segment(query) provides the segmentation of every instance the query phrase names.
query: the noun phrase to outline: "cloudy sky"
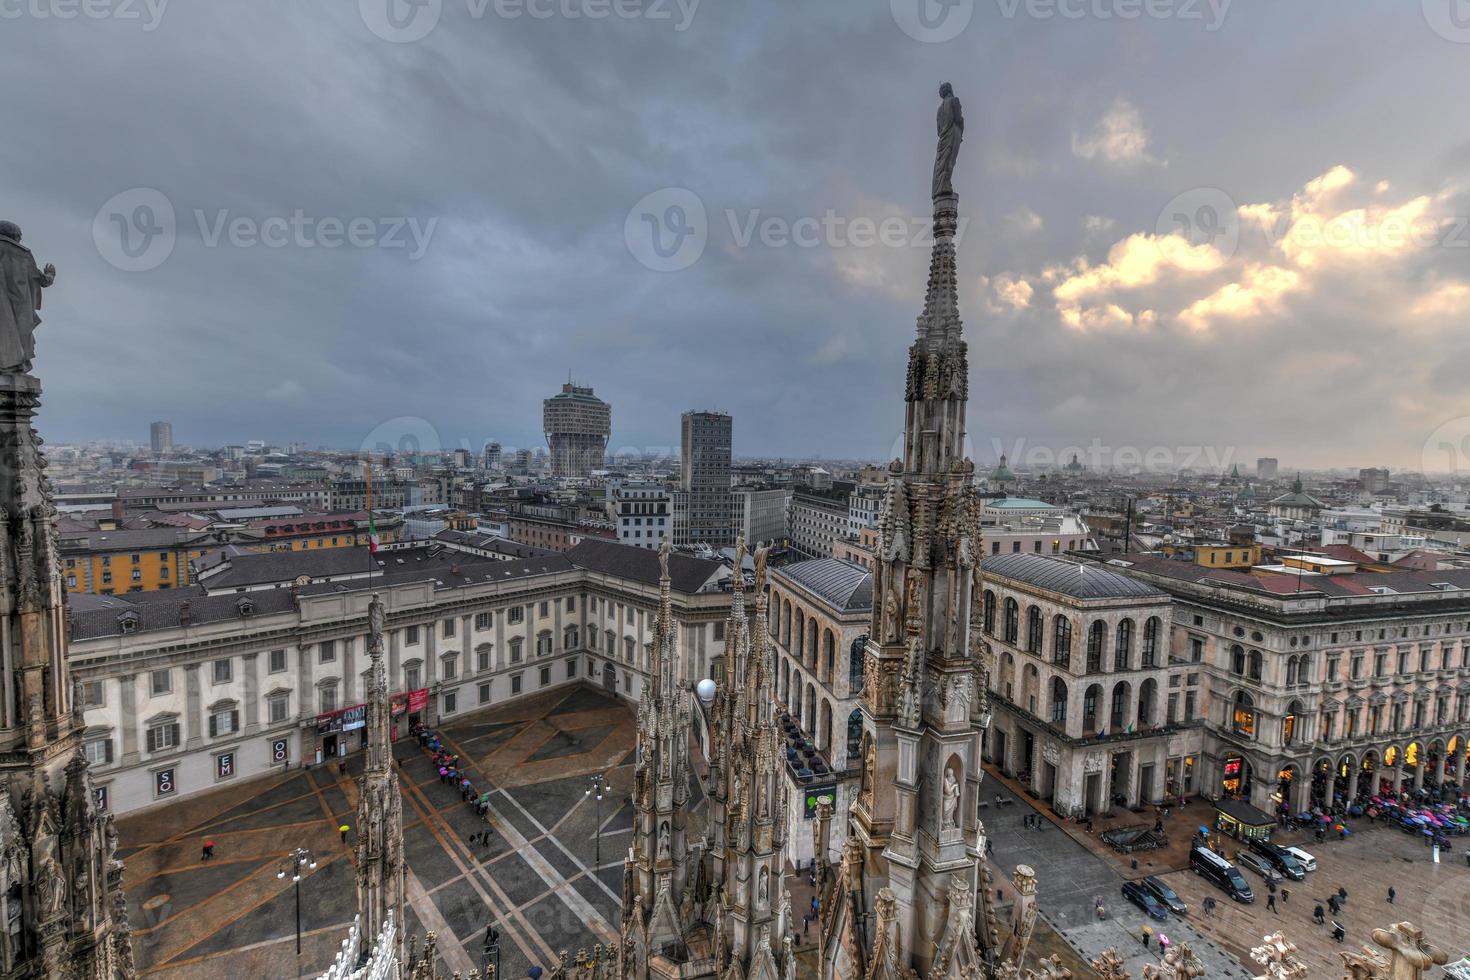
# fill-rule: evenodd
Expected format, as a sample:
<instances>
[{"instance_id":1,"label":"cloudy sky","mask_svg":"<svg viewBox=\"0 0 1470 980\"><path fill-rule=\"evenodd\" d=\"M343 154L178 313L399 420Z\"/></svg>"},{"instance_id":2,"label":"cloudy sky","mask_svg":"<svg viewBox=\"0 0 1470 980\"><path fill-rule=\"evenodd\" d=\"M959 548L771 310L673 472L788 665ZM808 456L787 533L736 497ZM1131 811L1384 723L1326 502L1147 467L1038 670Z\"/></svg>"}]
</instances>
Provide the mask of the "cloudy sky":
<instances>
[{"instance_id":1,"label":"cloudy sky","mask_svg":"<svg viewBox=\"0 0 1470 980\"><path fill-rule=\"evenodd\" d=\"M540 401L572 374L614 405L614 448L677 446L680 411L715 407L735 414L736 453L889 457L901 429L901 375L923 288L937 84L949 79L964 103L968 131L954 181L968 222L960 245L962 304L972 357L970 428L978 457L1081 445L1103 455L1129 447L1244 461L1275 454L1287 465L1421 465L1470 448L1470 232L1470 136L1464 106L1470 23L1465 0L1234 0L514 0L220 0L0 0L0 81L10 93L0 152L0 211L61 274L47 295L37 365L47 391L41 426L50 441L146 437L150 419L171 419L177 441L205 446L254 438L353 447L414 437L447 445L540 445Z\"/></svg>"}]
</instances>

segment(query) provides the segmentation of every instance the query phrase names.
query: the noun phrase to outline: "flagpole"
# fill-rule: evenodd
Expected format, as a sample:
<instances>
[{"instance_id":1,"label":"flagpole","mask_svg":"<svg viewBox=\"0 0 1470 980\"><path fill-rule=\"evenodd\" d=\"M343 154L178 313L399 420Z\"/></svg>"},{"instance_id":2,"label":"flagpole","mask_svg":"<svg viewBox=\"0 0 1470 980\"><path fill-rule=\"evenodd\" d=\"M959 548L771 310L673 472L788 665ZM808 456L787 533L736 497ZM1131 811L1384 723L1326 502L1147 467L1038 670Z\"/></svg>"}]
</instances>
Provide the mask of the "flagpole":
<instances>
[{"instance_id":1,"label":"flagpole","mask_svg":"<svg viewBox=\"0 0 1470 980\"><path fill-rule=\"evenodd\" d=\"M373 517L372 484L372 464L371 455L365 459L365 497L368 531L369 579L368 584L371 589L371 578L376 565L374 540L376 533Z\"/></svg>"}]
</instances>

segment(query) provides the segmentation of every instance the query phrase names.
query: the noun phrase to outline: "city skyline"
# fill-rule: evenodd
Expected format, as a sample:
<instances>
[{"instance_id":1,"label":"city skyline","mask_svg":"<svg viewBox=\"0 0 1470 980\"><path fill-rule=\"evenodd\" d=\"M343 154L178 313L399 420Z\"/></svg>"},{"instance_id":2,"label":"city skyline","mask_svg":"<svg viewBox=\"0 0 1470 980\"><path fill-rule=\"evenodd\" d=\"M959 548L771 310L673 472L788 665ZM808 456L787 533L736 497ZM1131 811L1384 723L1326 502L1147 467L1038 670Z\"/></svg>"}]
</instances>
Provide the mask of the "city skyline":
<instances>
[{"instance_id":1,"label":"city skyline","mask_svg":"<svg viewBox=\"0 0 1470 980\"><path fill-rule=\"evenodd\" d=\"M256 434L352 448L394 419L425 419L448 444L539 443L536 405L569 368L619 407L611 446L674 446L677 414L712 400L740 419L742 454L890 457L900 431L889 364L913 335L913 287L924 264L923 123L910 109L943 77L968 94L961 299L977 349L970 429L975 444L1196 446L1329 465L1417 468L1445 425L1464 427L1465 285L1468 143L1445 125L1467 45L1419 6L1330 17L1323 6L1192 5L1198 17L1068 16L1044 5L959 4L949 40L898 22L887 4L756 17L695 3L653 19L476 16L453 4L423 39L397 44L358 12L282 8L266 44L260 24L225 10L168 7L157 21L37 19L0 42L6 80L39 92L16 110L15 126L53 136L0 149L0 186L37 256L60 269L37 340L52 369L44 434L53 442L128 435L188 405L190 441L227 443ZM698 255L650 253L640 231L694 211ZM1408 338L1437 354L1381 369L1382 353ZM818 43L833 54L819 75L796 53ZM282 70L262 73L251 55L268 47ZM151 58L157 72L127 72L122 58ZM357 244L340 244L354 218L369 222ZM893 244L865 244L890 218ZM274 168L239 168L263 153L279 159ZM495 94L510 88L531 96L511 106ZM70 54L62 76L45 51ZM110 152L85 152L102 134Z\"/></svg>"}]
</instances>

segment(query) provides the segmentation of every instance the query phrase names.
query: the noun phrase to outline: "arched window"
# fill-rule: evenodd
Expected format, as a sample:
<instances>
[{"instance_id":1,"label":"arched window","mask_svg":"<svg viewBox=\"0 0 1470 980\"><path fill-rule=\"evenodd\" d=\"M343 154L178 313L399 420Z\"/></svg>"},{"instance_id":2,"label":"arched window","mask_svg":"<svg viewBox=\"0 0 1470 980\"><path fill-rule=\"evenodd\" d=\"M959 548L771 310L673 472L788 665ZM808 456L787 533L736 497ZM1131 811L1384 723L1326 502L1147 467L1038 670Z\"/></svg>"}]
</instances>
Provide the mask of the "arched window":
<instances>
[{"instance_id":1,"label":"arched window","mask_svg":"<svg viewBox=\"0 0 1470 980\"><path fill-rule=\"evenodd\" d=\"M1243 647L1237 644L1231 646L1231 672L1237 675L1243 675L1245 672L1245 655Z\"/></svg>"},{"instance_id":2,"label":"arched window","mask_svg":"<svg viewBox=\"0 0 1470 980\"><path fill-rule=\"evenodd\" d=\"M1296 679L1297 685L1306 685L1312 682L1311 666L1312 662L1312 657L1308 655L1303 655L1298 660Z\"/></svg>"},{"instance_id":3,"label":"arched window","mask_svg":"<svg viewBox=\"0 0 1470 980\"><path fill-rule=\"evenodd\" d=\"M1004 604L1004 641L1013 644L1017 643L1019 624L1019 607L1014 598L1007 597Z\"/></svg>"},{"instance_id":4,"label":"arched window","mask_svg":"<svg viewBox=\"0 0 1470 980\"><path fill-rule=\"evenodd\" d=\"M1105 638L1105 625L1100 619L1092 623L1089 629L1087 645L1087 656L1086 669L1088 673L1100 672Z\"/></svg>"},{"instance_id":5,"label":"arched window","mask_svg":"<svg viewBox=\"0 0 1470 980\"><path fill-rule=\"evenodd\" d=\"M1150 617L1146 622L1143 636L1142 659L1142 667L1149 668L1158 666L1158 648L1161 623L1159 617Z\"/></svg>"},{"instance_id":6,"label":"arched window","mask_svg":"<svg viewBox=\"0 0 1470 980\"><path fill-rule=\"evenodd\" d=\"M1098 731L1097 717L1098 703L1101 693L1101 685L1093 684L1087 688L1084 695L1083 712L1083 724L1084 732L1088 734Z\"/></svg>"},{"instance_id":7,"label":"arched window","mask_svg":"<svg viewBox=\"0 0 1470 980\"><path fill-rule=\"evenodd\" d=\"M1071 646L1071 622L1068 617L1058 614L1054 620L1053 660L1056 664L1064 667L1069 666Z\"/></svg>"},{"instance_id":8,"label":"arched window","mask_svg":"<svg viewBox=\"0 0 1470 980\"><path fill-rule=\"evenodd\" d=\"M1257 650L1251 650L1249 654L1248 665L1248 675L1250 679L1259 681L1262 677L1262 654Z\"/></svg>"},{"instance_id":9,"label":"arched window","mask_svg":"<svg viewBox=\"0 0 1470 980\"><path fill-rule=\"evenodd\" d=\"M994 635L996 606L995 593L988 589L984 591L983 608L983 627L985 634Z\"/></svg>"},{"instance_id":10,"label":"arched window","mask_svg":"<svg viewBox=\"0 0 1470 980\"><path fill-rule=\"evenodd\" d=\"M1112 729L1116 732L1121 731L1125 728L1130 686L1126 681L1119 681L1114 687L1111 696L1110 720Z\"/></svg>"},{"instance_id":11,"label":"arched window","mask_svg":"<svg viewBox=\"0 0 1470 980\"><path fill-rule=\"evenodd\" d=\"M1287 659L1286 674L1286 680L1285 682L1287 686L1292 686L1296 684L1297 672L1297 659L1294 655Z\"/></svg>"},{"instance_id":12,"label":"arched window","mask_svg":"<svg viewBox=\"0 0 1470 980\"><path fill-rule=\"evenodd\" d=\"M1119 622L1116 632L1114 670L1131 670L1131 659L1133 642L1134 624L1132 618L1125 618Z\"/></svg>"},{"instance_id":13,"label":"arched window","mask_svg":"<svg viewBox=\"0 0 1470 980\"><path fill-rule=\"evenodd\" d=\"M1066 719L1068 692L1067 686L1061 678L1057 677L1053 679L1051 687L1051 721L1055 724L1064 724Z\"/></svg>"},{"instance_id":14,"label":"arched window","mask_svg":"<svg viewBox=\"0 0 1470 980\"><path fill-rule=\"evenodd\" d=\"M1290 704L1282 723L1282 746L1288 746L1292 745L1302 711L1301 701L1293 700Z\"/></svg>"},{"instance_id":15,"label":"arched window","mask_svg":"<svg viewBox=\"0 0 1470 980\"><path fill-rule=\"evenodd\" d=\"M1041 611L1037 606L1033 605L1028 608L1027 650L1038 655L1042 652L1044 640L1043 635L1043 624Z\"/></svg>"},{"instance_id":16,"label":"arched window","mask_svg":"<svg viewBox=\"0 0 1470 980\"><path fill-rule=\"evenodd\" d=\"M1140 727L1154 724L1154 711L1157 698L1157 684L1154 679L1148 678L1140 686L1136 723Z\"/></svg>"},{"instance_id":17,"label":"arched window","mask_svg":"<svg viewBox=\"0 0 1470 980\"><path fill-rule=\"evenodd\" d=\"M1234 700L1231 723L1234 734L1242 737L1254 739L1255 735L1256 714L1254 710L1253 700L1250 694L1244 691L1239 691L1236 695Z\"/></svg>"}]
</instances>

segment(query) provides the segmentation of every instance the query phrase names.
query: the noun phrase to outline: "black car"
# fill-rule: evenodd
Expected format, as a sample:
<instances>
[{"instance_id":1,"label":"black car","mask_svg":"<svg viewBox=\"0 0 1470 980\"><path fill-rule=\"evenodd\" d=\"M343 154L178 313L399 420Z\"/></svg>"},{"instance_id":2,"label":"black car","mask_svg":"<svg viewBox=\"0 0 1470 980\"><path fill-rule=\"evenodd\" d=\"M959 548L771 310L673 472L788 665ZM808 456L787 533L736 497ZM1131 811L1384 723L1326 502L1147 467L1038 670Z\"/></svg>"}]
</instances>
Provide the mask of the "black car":
<instances>
[{"instance_id":1,"label":"black car","mask_svg":"<svg viewBox=\"0 0 1470 980\"><path fill-rule=\"evenodd\" d=\"M1298 881L1305 880L1306 870L1299 861L1280 846L1267 841L1253 840L1250 844L1251 851L1264 859L1275 870L1284 877Z\"/></svg>"},{"instance_id":2,"label":"black car","mask_svg":"<svg viewBox=\"0 0 1470 980\"><path fill-rule=\"evenodd\" d=\"M1158 921L1168 921L1168 913L1164 907L1148 888L1138 881L1129 881L1122 885L1121 892L1124 897L1152 918Z\"/></svg>"},{"instance_id":3,"label":"black car","mask_svg":"<svg viewBox=\"0 0 1470 980\"><path fill-rule=\"evenodd\" d=\"M1169 911L1178 916L1183 916L1187 914L1187 907L1180 897L1174 890L1154 876L1149 876L1140 880L1140 884L1153 895L1155 899Z\"/></svg>"}]
</instances>

